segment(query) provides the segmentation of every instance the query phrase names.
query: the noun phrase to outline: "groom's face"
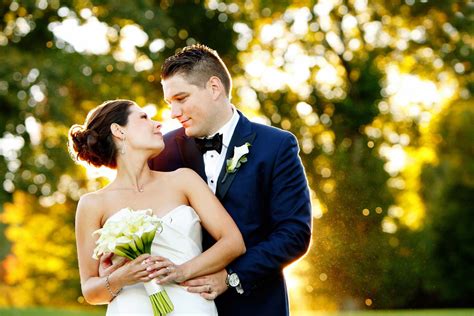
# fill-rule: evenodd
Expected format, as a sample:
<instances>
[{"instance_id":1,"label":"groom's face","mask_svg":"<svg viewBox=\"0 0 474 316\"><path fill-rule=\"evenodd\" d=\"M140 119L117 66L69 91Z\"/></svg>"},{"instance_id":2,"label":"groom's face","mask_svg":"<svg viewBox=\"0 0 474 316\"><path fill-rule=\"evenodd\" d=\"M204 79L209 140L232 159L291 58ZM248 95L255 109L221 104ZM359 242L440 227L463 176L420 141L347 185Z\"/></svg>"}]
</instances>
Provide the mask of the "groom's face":
<instances>
[{"instance_id":1,"label":"groom's face","mask_svg":"<svg viewBox=\"0 0 474 316\"><path fill-rule=\"evenodd\" d=\"M177 74L166 79L162 80L165 101L170 105L172 118L178 119L184 128L187 136L194 137L203 137L211 135L216 129L216 125L219 125L219 120L217 108L213 98L213 93L208 84L201 86L196 85L189 82L184 75Z\"/></svg>"}]
</instances>

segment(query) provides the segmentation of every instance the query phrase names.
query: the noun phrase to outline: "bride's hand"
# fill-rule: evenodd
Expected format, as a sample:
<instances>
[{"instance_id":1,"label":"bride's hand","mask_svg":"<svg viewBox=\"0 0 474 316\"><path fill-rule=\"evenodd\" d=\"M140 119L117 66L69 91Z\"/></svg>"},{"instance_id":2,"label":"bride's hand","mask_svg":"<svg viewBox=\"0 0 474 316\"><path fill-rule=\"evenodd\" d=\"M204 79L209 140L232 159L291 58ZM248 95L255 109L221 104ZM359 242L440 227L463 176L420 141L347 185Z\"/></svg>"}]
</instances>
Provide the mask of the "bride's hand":
<instances>
[{"instance_id":1,"label":"bride's hand","mask_svg":"<svg viewBox=\"0 0 474 316\"><path fill-rule=\"evenodd\" d=\"M147 270L149 265L145 260L151 256L148 254L143 254L133 260L126 263L115 271L114 274L117 274L117 278L121 281L122 286L131 285L140 282L147 282L153 280L149 276L149 270Z\"/></svg>"},{"instance_id":2,"label":"bride's hand","mask_svg":"<svg viewBox=\"0 0 474 316\"><path fill-rule=\"evenodd\" d=\"M176 265L168 259L160 256L152 256L147 259L150 264L148 267L149 275L150 279L157 278L157 284L164 284L172 282L181 283L188 279L187 272L182 265Z\"/></svg>"},{"instance_id":3,"label":"bride's hand","mask_svg":"<svg viewBox=\"0 0 474 316\"><path fill-rule=\"evenodd\" d=\"M124 257L120 257L113 263L111 258L115 255L112 253L105 253L99 257L99 277L103 277L109 275L130 260Z\"/></svg>"}]
</instances>

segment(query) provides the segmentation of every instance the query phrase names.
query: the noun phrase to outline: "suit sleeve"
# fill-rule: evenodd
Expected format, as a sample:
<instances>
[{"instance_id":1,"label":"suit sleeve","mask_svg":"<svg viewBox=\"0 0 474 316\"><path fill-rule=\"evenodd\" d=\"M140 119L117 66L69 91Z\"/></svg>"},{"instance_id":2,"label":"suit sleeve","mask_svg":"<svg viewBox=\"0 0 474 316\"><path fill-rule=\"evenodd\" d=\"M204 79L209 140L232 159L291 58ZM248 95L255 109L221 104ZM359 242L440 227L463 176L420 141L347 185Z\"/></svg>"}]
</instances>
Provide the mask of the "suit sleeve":
<instances>
[{"instance_id":1,"label":"suit sleeve","mask_svg":"<svg viewBox=\"0 0 474 316\"><path fill-rule=\"evenodd\" d=\"M281 272L284 267L304 254L308 249L311 237L312 216L309 190L303 166L298 155L299 151L297 141L293 135L288 135L280 144L273 169L271 187L268 200L270 212L271 232L265 240L252 247L247 248L247 252L228 266L238 274L244 291L244 295L249 295L253 289L267 278Z\"/></svg>"}]
</instances>

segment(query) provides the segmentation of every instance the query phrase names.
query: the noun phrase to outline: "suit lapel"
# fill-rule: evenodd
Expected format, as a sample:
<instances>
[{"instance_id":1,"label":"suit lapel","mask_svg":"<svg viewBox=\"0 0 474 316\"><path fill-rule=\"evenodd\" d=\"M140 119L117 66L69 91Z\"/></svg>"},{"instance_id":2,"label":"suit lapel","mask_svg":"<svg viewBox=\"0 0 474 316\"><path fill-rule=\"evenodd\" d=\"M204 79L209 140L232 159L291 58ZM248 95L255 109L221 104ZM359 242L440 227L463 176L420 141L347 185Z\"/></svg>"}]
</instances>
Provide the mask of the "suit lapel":
<instances>
[{"instance_id":1,"label":"suit lapel","mask_svg":"<svg viewBox=\"0 0 474 316\"><path fill-rule=\"evenodd\" d=\"M233 173L230 173L225 177L226 174L227 160L232 158L234 154L235 147L241 146L247 142L251 144L255 138L256 134L252 133L251 124L249 120L243 116L243 114L239 111L240 118L238 123L235 129L227 150L226 155L218 180L216 191L216 196L222 201L231 185L239 170ZM244 163L240 168L244 167ZM250 146L250 151L252 150Z\"/></svg>"},{"instance_id":2,"label":"suit lapel","mask_svg":"<svg viewBox=\"0 0 474 316\"><path fill-rule=\"evenodd\" d=\"M207 179L205 172L205 168L202 154L201 154L197 148L193 138L184 135L176 138L176 139L182 160L185 166L190 168L197 172L206 183Z\"/></svg>"}]
</instances>

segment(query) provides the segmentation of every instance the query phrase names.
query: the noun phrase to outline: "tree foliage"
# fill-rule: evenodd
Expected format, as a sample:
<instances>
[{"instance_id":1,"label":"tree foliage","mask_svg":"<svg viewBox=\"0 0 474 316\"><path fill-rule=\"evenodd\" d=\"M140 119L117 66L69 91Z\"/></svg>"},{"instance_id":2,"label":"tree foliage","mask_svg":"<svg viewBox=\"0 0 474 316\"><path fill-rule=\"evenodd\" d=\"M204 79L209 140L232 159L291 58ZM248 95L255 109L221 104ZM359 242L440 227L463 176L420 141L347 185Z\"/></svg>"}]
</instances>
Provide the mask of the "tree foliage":
<instances>
[{"instance_id":1,"label":"tree foliage","mask_svg":"<svg viewBox=\"0 0 474 316\"><path fill-rule=\"evenodd\" d=\"M423 194L429 213L428 230L430 234L431 248L430 246L431 272L427 284L427 288L438 295L444 300L455 306L469 306L470 300L474 294L474 284L471 280L474 276L474 270L471 264L474 258L474 236L471 229L471 224L474 219L472 209L474 201L474 164L471 158L474 153L474 110L471 100L467 102L459 102L453 105L453 109L441 117L437 130L440 136L440 141L437 146L438 163L426 166L423 173L426 185Z\"/></svg>"},{"instance_id":2,"label":"tree foliage","mask_svg":"<svg viewBox=\"0 0 474 316\"><path fill-rule=\"evenodd\" d=\"M471 281L458 288L456 281L473 279L468 259L472 261L472 235L468 229L472 188L472 88L472 6L466 1L383 0L272 1L66 1L3 1L0 7L0 53L3 61L0 73L0 172L4 177L0 194L0 218L5 228L0 250L0 291L7 290L10 295L0 299L2 305L73 304L80 295L73 230L75 204L81 194L98 187L106 180L89 176L83 168L73 164L66 150L66 136L69 125L83 121L87 111L106 99L123 98L135 100L140 106L153 105L158 109L155 118L163 121L169 113L162 100L159 72L162 61L180 47L198 42L204 43L217 50L234 76L233 102L247 114L259 120L293 132L298 137L314 203L314 233L311 251L294 269L300 285L292 291L292 300L298 308L391 308L400 307L466 305L473 286ZM74 26L94 26L96 30L83 39L70 37ZM453 242L459 245L459 252L449 247ZM432 269L423 269L433 261ZM40 287L45 290L30 294Z\"/></svg>"}]
</instances>

